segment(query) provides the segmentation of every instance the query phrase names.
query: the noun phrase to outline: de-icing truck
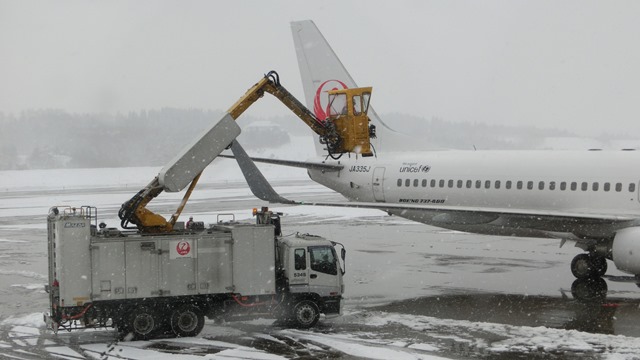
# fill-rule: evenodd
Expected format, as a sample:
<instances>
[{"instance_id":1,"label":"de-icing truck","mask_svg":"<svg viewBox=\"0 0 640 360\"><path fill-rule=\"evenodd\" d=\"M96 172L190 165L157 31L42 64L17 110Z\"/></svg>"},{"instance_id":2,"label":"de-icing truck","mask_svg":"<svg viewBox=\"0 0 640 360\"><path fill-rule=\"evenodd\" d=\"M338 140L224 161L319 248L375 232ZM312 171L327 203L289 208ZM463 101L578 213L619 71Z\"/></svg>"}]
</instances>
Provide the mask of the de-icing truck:
<instances>
[{"instance_id":1,"label":"de-icing truck","mask_svg":"<svg viewBox=\"0 0 640 360\"><path fill-rule=\"evenodd\" d=\"M204 227L203 223L195 223L190 228L169 233L149 235L100 226L97 222L96 209L91 207L70 208L53 207L48 216L49 287L50 313L44 316L48 326L55 331L94 327L115 327L124 336L132 334L131 338L146 339L160 335L195 336L203 329L204 317L229 320L251 316L273 317L293 326L307 328L315 325L321 313L337 316L340 312L344 272L336 251L336 244L321 237L309 235L281 237L279 216L264 208L256 214L257 224L242 224L232 221ZM345 252L342 246L340 253L344 264Z\"/></svg>"},{"instance_id":2,"label":"de-icing truck","mask_svg":"<svg viewBox=\"0 0 640 360\"><path fill-rule=\"evenodd\" d=\"M240 98L216 124L206 130L167 164L151 182L123 205L118 213L123 231L98 223L97 209L89 206L51 208L48 217L48 245L49 281L46 287L50 302L50 313L45 315L46 322L52 330L111 326L138 339L147 339L163 333L178 336L193 336L201 332L205 318L226 318L245 315L273 317L298 327L307 328L316 324L321 313L335 315L340 314L346 249L342 245L339 257L334 242L312 235L281 237L279 216L265 209L256 213L257 224L219 223L205 227L203 223L196 223L186 229L177 221L203 170L235 140L241 131L235 120L267 91L281 101L319 135L330 156L339 157L342 153L355 152L364 156L371 155L368 138L375 135L375 128L369 127L367 113L371 88L333 90L328 93L330 106L336 109L325 119L319 120L282 86L276 73L271 71ZM180 204L169 220L147 208L148 203L164 191L177 192L189 186Z\"/></svg>"}]
</instances>

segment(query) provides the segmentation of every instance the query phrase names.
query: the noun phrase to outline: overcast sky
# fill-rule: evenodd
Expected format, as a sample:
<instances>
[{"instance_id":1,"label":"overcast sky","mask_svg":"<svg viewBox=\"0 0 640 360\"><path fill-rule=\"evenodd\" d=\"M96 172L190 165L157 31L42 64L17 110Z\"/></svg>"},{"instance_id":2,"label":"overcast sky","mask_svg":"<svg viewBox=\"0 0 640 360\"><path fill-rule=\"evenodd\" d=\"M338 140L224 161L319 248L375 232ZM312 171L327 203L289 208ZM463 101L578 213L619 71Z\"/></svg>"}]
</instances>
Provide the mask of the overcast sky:
<instances>
[{"instance_id":1,"label":"overcast sky","mask_svg":"<svg viewBox=\"0 0 640 360\"><path fill-rule=\"evenodd\" d=\"M374 86L372 103L378 113L400 112L428 118L437 117L445 120L497 124L532 125L569 129L580 134L629 133L640 138L640 1L332 1L54 1L0 1L0 111L17 113L25 109L54 108L74 112L124 112L165 107L226 109L268 70L277 69L285 86L299 98L303 97L289 22L293 20L313 19L360 86ZM251 110L252 116L285 115L288 110L274 100L265 101Z\"/></svg>"}]
</instances>

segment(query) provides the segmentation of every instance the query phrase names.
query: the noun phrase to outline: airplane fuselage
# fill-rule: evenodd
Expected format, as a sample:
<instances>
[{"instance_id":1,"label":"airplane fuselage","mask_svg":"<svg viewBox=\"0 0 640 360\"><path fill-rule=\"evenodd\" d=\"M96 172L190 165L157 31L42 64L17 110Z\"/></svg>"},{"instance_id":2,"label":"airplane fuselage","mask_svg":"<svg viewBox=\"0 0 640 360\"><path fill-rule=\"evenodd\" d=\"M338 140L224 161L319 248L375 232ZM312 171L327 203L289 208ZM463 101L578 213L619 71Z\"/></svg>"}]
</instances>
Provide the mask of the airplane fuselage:
<instances>
[{"instance_id":1,"label":"airplane fuselage","mask_svg":"<svg viewBox=\"0 0 640 360\"><path fill-rule=\"evenodd\" d=\"M352 201L482 208L487 209L513 209L588 214L604 214L635 217L640 217L640 156L640 152L631 151L434 151L421 153L392 155L382 158L350 158L338 160L344 169L338 172L308 171L311 179L340 193ZM427 215L420 211L403 210L391 213L413 220L441 227L486 234L536 236L551 236L555 232L583 237L611 237L620 225L587 227L584 223L574 227L568 226L566 222L554 224L532 220L506 223L497 216L484 214L450 217L445 214Z\"/></svg>"}]
</instances>

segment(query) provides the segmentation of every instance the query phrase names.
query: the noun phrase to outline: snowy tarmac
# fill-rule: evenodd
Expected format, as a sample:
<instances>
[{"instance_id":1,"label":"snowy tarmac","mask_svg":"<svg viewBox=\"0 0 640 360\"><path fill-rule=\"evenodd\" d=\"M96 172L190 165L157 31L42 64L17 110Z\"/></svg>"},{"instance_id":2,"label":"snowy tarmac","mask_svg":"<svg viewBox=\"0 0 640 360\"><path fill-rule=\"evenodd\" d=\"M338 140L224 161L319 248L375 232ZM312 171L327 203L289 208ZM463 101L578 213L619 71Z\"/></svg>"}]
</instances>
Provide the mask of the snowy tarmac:
<instances>
[{"instance_id":1,"label":"snowy tarmac","mask_svg":"<svg viewBox=\"0 0 640 360\"><path fill-rule=\"evenodd\" d=\"M438 229L372 210L274 206L274 210L283 212L283 234L312 233L344 244L347 249L345 308L343 317L322 320L317 328L306 331L283 328L266 319L221 324L208 320L202 333L196 338L171 338L148 341L117 342L115 332L105 329L53 334L45 329L41 314L47 311L46 213L54 205L89 205L98 207L100 220L113 227L119 226L116 211L157 173L157 168L0 171L0 359L280 359L288 358L391 359L485 358L489 359L548 358L640 359L640 290L630 278L615 270L612 263L605 281L592 284L574 282L568 264L580 250L567 243L562 249L557 240L482 236ZM208 169L183 214L208 223L215 222L220 214L233 214L238 219L251 220L251 208L266 205L252 196L231 162L218 162L214 172ZM318 199L340 201L340 196L307 179L304 171L284 173L275 167L264 167L265 174L283 196L298 200ZM160 214L171 214L182 194L163 194L149 206Z\"/></svg>"}]
</instances>

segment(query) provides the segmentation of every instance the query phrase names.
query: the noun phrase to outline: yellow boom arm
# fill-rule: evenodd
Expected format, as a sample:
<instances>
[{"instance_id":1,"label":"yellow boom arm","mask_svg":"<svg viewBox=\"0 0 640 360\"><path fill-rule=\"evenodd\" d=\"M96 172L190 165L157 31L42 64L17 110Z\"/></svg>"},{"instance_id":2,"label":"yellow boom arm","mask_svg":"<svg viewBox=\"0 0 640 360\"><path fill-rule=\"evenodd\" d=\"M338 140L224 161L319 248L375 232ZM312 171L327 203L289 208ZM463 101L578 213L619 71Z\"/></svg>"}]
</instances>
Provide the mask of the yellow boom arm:
<instances>
[{"instance_id":1,"label":"yellow boom arm","mask_svg":"<svg viewBox=\"0 0 640 360\"><path fill-rule=\"evenodd\" d=\"M275 71L271 71L246 92L237 102L230 107L222 121L230 116L233 120L229 119L226 127L213 128L192 145L183 150L182 155L170 162L153 181L122 205L119 214L122 228L130 228L129 223L135 224L140 232L155 233L171 232L176 222L196 185L202 171L239 133L239 127L236 133L220 134L223 129L229 128L231 124L237 128L235 122L251 105L264 96L265 91L278 99L320 136L321 143L326 144L328 153L332 158L337 158L344 153L353 152L367 156L371 156L369 137L375 134L369 126L369 119L367 115L368 103L372 88L361 88L329 91L328 118L320 120L280 84L279 77ZM178 208L168 221L162 216L145 208L150 201L164 191L180 191L190 182L189 187ZM210 147L208 142L222 142L229 142Z\"/></svg>"}]
</instances>

